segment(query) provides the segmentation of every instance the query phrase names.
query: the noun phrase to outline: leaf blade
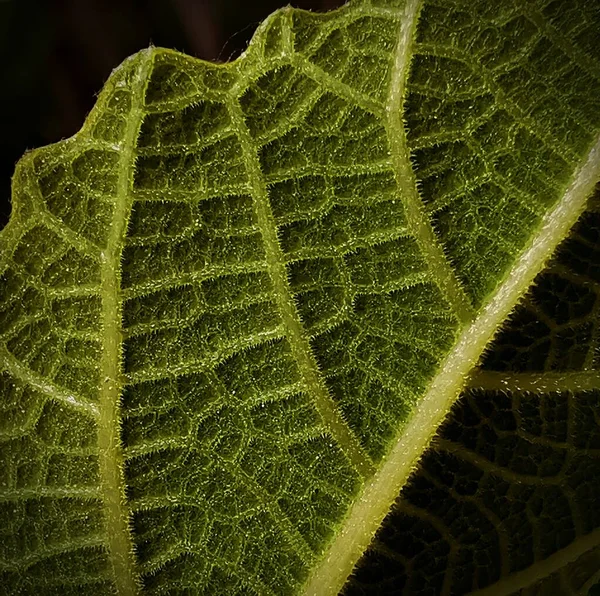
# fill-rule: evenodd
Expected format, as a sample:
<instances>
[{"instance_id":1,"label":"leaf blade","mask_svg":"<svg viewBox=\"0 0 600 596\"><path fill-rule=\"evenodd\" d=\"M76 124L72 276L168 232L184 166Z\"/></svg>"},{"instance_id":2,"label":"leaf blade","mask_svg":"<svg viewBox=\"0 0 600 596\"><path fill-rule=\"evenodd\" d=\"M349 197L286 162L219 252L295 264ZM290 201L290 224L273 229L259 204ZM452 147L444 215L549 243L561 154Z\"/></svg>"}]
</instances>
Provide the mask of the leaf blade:
<instances>
[{"instance_id":1,"label":"leaf blade","mask_svg":"<svg viewBox=\"0 0 600 596\"><path fill-rule=\"evenodd\" d=\"M341 524L360 487L356 467L369 474L368 458L378 464L403 427L416 429L423 411L427 412L416 444L408 433L392 453L401 454L405 471L393 481L402 484L490 338L576 217L597 175L595 157L587 175L575 174L573 188L565 192L563 182L589 146L559 138L558 151L548 146L554 132L517 103L495 78L442 43L443 35L431 46L420 38L407 100L408 144L402 127L402 84L407 73L411 47L398 41L397 25L409 40L420 3L408 2L413 16L399 25L403 3L353 4L327 17L283 10L263 25L247 53L233 65L213 67L164 50L148 50L154 68L140 84L145 87L139 137L126 109L128 89L116 86L118 72L79 137L31 157L29 180L14 191L32 195L15 209L14 223L2 234L5 282L27 286L26 316L12 307L5 342L9 352L59 389L65 403L95 394L98 323L93 262L109 213L115 221L103 277L109 297L100 327L111 342L100 367L111 388L101 392L109 416L99 453L115 448L119 414L123 419L124 467L135 545L145 588L150 591L219 585L223 591L296 592L334 535L345 533ZM427 180L427 143L455 139L456 131L431 132L431 119L420 120L428 134L416 135L414 93L454 95L474 108L487 100L468 96L481 81L495 92L495 100L520 126L518 140L528 152L541 147L554 181L551 192L506 242L490 243L494 221L505 228L516 219L498 209L475 230L495 266L471 271L475 244L455 242L472 231L447 193L430 188L423 197L436 207L419 206L416 180ZM492 165L493 151L482 160L488 180L521 173L524 161L511 165L505 155ZM378 491L393 458L388 453L369 501L381 519L394 496ZM482 308L477 321L487 318L473 346L464 325L471 317L469 299ZM115 146L124 130L136 159L115 169ZM66 580L105 584L111 572L99 567L97 573ZM136 580L126 566L116 573L123 590L134 591ZM122 199L120 213L105 206L115 184ZM506 23L523 27L527 52L531 44L522 16L511 12ZM16 389L6 384L8 401L35 388L29 381ZM33 446L39 442L39 429L16 422ZM74 465L63 462L65 484L78 487ZM439 375L440 362L456 339L455 360ZM31 400L49 421L52 407L37 393ZM127 534L119 513L120 531L105 530L104 552L115 537ZM43 499L45 479L21 479ZM544 215L559 192L570 198L553 209L560 217ZM436 79L441 63L464 84L459 90L452 77ZM271 412L281 433L272 433L261 410ZM123 506L123 489L112 490L114 510ZM416 147L415 176L408 162L408 147ZM369 513L371 528L362 535L363 547L377 525ZM117 487L120 465L114 465L111 486ZM426 36L432 17L428 16L418 34ZM124 377L115 367L122 348ZM389 46L399 46L395 70ZM519 257L527 266L515 270L512 259ZM464 327L457 340L457 311ZM53 425L68 429L68 416ZM439 210L453 223L449 233ZM123 299L123 330L117 320ZM130 220L123 248L118 242ZM49 321L58 321L56 331L48 332ZM92 462L87 481L96 482ZM40 307L35 292L49 301ZM434 395L442 385L443 403ZM44 243L56 246L45 256ZM36 225L32 213L45 214ZM483 207L497 196L491 190ZM466 11L456 11L458 25Z\"/></svg>"}]
</instances>

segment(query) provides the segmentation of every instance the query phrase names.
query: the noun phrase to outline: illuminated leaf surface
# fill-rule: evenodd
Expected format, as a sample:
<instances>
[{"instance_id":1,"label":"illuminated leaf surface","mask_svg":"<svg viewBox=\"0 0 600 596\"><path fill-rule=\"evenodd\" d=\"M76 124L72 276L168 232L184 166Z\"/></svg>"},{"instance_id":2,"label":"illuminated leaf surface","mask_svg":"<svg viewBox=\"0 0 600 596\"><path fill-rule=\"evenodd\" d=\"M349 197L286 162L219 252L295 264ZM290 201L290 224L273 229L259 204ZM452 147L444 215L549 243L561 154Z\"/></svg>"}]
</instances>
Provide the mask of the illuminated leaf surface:
<instances>
[{"instance_id":1,"label":"illuminated leaf surface","mask_svg":"<svg viewBox=\"0 0 600 596\"><path fill-rule=\"evenodd\" d=\"M534 2L528 3L357 1L324 16L284 8L260 27L248 51L233 64L213 65L154 47L135 55L113 72L80 134L24 156L13 179L13 214L0 239L1 418L0 426L0 584L6 593L88 593L335 594L342 586L491 339L583 211L600 173L600 63L594 37L600 16L594 3ZM578 500L592 499L577 454L593 467L598 423L593 392L574 387L545 394L470 389L444 430L400 501L424 513L413 525L439 519L428 531L440 552L427 560L447 570L416 571L408 594L430 593L441 572L446 593L485 586L598 532L594 516L577 512L557 526L558 538L515 539L518 563L511 558L512 542L464 549L430 494L454 491L465 532L476 533L473 511L501 536L504 512L518 524L515 508L532 502L541 521L563 505L556 482L506 488L506 474L571 481ZM501 334L484 368L493 371L594 371L597 340L595 261L578 251L584 272L570 261L550 270ZM464 589L452 579L490 561L489 572ZM483 492L497 494L499 511L483 517L476 503ZM574 242L597 241L593 207ZM592 561L598 539L582 554ZM579 573L572 561L564 580ZM560 457L572 463L556 470ZM505 503L502 489L515 492Z\"/></svg>"}]
</instances>

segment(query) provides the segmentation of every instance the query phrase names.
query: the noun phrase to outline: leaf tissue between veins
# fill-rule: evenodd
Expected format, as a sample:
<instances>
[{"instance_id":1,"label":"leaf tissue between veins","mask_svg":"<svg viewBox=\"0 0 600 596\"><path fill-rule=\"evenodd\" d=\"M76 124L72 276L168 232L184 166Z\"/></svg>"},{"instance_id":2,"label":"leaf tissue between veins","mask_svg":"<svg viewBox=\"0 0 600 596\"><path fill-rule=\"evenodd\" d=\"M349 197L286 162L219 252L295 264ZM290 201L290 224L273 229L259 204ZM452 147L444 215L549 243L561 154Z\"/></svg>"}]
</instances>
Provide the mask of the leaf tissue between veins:
<instances>
[{"instance_id":1,"label":"leaf tissue between veins","mask_svg":"<svg viewBox=\"0 0 600 596\"><path fill-rule=\"evenodd\" d=\"M600 3L583 0L352 0L339 10L318 14L284 7L261 24L246 52L231 64L214 65L162 48L143 49L114 70L79 134L24 155L13 176L11 220L0 234L0 594L379 595L598 594L600 587L600 192Z\"/></svg>"}]
</instances>

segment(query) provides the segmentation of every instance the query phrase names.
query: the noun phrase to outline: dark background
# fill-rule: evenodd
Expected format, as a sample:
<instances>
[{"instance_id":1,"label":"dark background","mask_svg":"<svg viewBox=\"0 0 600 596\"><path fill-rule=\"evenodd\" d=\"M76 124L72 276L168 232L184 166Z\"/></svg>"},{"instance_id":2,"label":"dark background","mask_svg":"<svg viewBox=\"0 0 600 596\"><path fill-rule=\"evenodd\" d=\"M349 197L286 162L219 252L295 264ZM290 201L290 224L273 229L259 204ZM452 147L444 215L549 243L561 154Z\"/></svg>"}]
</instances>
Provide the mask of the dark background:
<instances>
[{"instance_id":1,"label":"dark background","mask_svg":"<svg viewBox=\"0 0 600 596\"><path fill-rule=\"evenodd\" d=\"M0 147L0 229L5 225L10 213L10 181L16 162L26 150L49 144L72 135L80 128L110 72L128 56L151 44L172 48L203 59L222 62L234 59L245 49L257 25L269 14L284 4L283 0L0 0L0 112L1 116ZM322 11L341 5L344 0L294 0L292 4L300 8Z\"/></svg>"}]
</instances>

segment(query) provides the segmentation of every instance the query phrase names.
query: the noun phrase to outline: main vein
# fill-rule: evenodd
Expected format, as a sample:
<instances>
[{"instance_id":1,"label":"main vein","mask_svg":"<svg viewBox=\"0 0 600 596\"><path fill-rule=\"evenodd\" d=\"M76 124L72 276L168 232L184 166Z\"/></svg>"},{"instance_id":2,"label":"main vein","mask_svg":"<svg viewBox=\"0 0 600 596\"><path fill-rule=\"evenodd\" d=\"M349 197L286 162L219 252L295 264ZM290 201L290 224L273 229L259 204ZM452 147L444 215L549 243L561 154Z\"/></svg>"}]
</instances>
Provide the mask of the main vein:
<instances>
[{"instance_id":1,"label":"main vein","mask_svg":"<svg viewBox=\"0 0 600 596\"><path fill-rule=\"evenodd\" d=\"M116 202L106 248L102 254L101 272L102 318L102 336L103 348L101 362L100 414L98 428L99 461L106 520L109 556L113 571L115 585L119 596L131 596L138 593L137 577L129 527L129 512L126 506L123 471L123 456L120 438L120 400L123 383L121 370L122 348L120 278L120 263L125 233L132 205L132 195L130 189L134 158L134 151L142 116L143 93L152 59L151 49L140 55L132 88L131 110L124 138L121 144Z\"/></svg>"},{"instance_id":2,"label":"main vein","mask_svg":"<svg viewBox=\"0 0 600 596\"><path fill-rule=\"evenodd\" d=\"M238 101L230 101L229 106L230 113L241 144L252 190L255 211L264 244L269 272L273 285L280 314L287 332L287 337L294 357L309 392L314 399L317 409L329 431L356 469L364 477L370 476L374 470L373 464L342 417L323 380L299 316L290 290L284 256L277 235L277 228L269 201L267 189L262 176L257 154Z\"/></svg>"},{"instance_id":3,"label":"main vein","mask_svg":"<svg viewBox=\"0 0 600 596\"><path fill-rule=\"evenodd\" d=\"M392 161L396 175L396 180L405 209L408 224L428 265L440 288L461 323L467 324L473 321L475 312L471 303L448 261L426 213L418 191L416 177L412 167L403 118L403 112L407 81L411 59L414 49L414 37L422 0L407 0L401 23L391 76L388 97L385 108L385 120Z\"/></svg>"},{"instance_id":4,"label":"main vein","mask_svg":"<svg viewBox=\"0 0 600 596\"><path fill-rule=\"evenodd\" d=\"M541 226L515 264L510 274L483 308L472 324L465 327L453 348L444 361L437 376L433 379L407 426L401 430L392 449L374 476L368 480L333 542L320 563L314 570L305 588L305 594L324 596L337 594L342 588L353 567L367 547L376 531L433 437L439 425L457 399L484 348L504 322L518 300L523 295L582 213L600 175L600 134L573 175L571 183L556 206L543 219ZM408 7L418 5L418 0L409 0Z\"/></svg>"}]
</instances>

